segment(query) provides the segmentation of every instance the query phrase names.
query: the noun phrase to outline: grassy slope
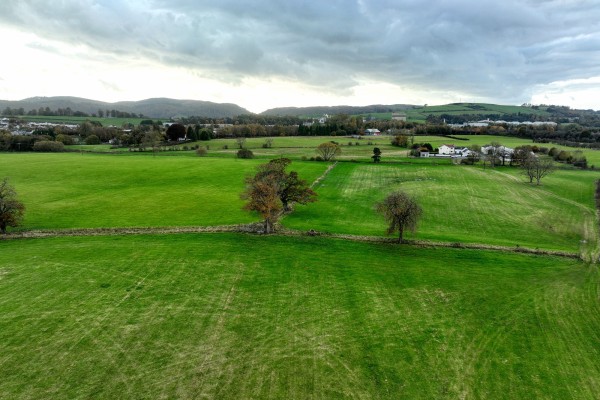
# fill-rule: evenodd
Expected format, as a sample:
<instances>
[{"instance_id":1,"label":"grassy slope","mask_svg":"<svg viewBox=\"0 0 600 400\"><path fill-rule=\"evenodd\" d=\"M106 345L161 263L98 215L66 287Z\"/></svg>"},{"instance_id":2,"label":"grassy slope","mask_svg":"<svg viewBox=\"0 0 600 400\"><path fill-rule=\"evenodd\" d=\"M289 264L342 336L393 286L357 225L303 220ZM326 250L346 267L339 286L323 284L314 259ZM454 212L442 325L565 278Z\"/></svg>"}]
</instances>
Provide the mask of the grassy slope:
<instances>
[{"instance_id":1,"label":"grassy slope","mask_svg":"<svg viewBox=\"0 0 600 400\"><path fill-rule=\"evenodd\" d=\"M96 121L101 123L104 127L112 126L121 127L127 123L137 125L139 125L141 121L151 119L154 121L166 121L167 119L137 118L114 118L86 117L64 116L21 116L18 118L31 122L45 122L69 124L80 124L87 121Z\"/></svg>"},{"instance_id":2,"label":"grassy slope","mask_svg":"<svg viewBox=\"0 0 600 400\"><path fill-rule=\"evenodd\" d=\"M582 239L597 239L593 198L593 183L598 174L575 171L559 171L543 180L543 186L537 187L525 183L518 170L506 168L494 170L460 166L344 164L338 165L318 187L319 202L299 209L284 220L287 226L303 230L312 229L341 233L379 235L384 233L383 220L374 212L374 203L393 190L402 189L416 196L424 211L417 238L447 241L469 242L578 251Z\"/></svg>"},{"instance_id":3,"label":"grassy slope","mask_svg":"<svg viewBox=\"0 0 600 400\"><path fill-rule=\"evenodd\" d=\"M554 398L591 399L600 397L600 336L599 277L597 268L562 259L449 249L430 249L364 244L314 238L281 238L221 234L0 241L0 398L298 398L485 398L489 399Z\"/></svg>"},{"instance_id":4,"label":"grassy slope","mask_svg":"<svg viewBox=\"0 0 600 400\"><path fill-rule=\"evenodd\" d=\"M442 114L459 115L467 114L471 115L484 114L496 114L500 118L507 114L515 114L519 113L526 114L532 114L545 116L549 115L545 109L535 109L519 106L501 105L481 103L463 103L459 104L453 104L434 106L429 106L411 109L406 111L409 121L425 121L428 115L434 115L438 116Z\"/></svg>"},{"instance_id":5,"label":"grassy slope","mask_svg":"<svg viewBox=\"0 0 600 400\"><path fill-rule=\"evenodd\" d=\"M153 157L149 155L125 156L68 153L64 154L0 154L0 176L9 176L27 210L23 229L55 228L219 225L252 222L257 218L242 210L243 201L238 197L244 188L243 178L252 173L259 160L248 160L188 157ZM325 169L327 165L320 163L305 163L297 161L290 166L306 179L313 182Z\"/></svg>"}]
</instances>

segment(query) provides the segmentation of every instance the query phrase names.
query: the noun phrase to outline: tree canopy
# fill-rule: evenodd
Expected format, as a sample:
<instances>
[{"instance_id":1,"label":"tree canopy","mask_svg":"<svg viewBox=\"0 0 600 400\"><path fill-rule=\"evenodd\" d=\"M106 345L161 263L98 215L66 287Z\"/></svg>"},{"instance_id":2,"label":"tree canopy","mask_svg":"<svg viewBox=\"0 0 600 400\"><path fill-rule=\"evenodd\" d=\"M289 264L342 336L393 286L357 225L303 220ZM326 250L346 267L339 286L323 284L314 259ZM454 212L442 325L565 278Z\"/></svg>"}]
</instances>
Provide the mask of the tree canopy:
<instances>
[{"instance_id":1,"label":"tree canopy","mask_svg":"<svg viewBox=\"0 0 600 400\"><path fill-rule=\"evenodd\" d=\"M259 212L264 219L266 233L270 233L273 225L277 220L282 211L290 211L292 203L305 204L316 201L316 193L310 188L305 180L300 179L296 171L286 172L286 168L292 162L286 158L279 158L258 166L256 174L254 176L246 178L246 189L241 198L247 201L245 209Z\"/></svg>"},{"instance_id":2,"label":"tree canopy","mask_svg":"<svg viewBox=\"0 0 600 400\"><path fill-rule=\"evenodd\" d=\"M21 223L25 209L25 205L17 199L17 195L13 186L9 184L8 178L4 178L0 184L0 233L6 233L7 227L16 227Z\"/></svg>"},{"instance_id":3,"label":"tree canopy","mask_svg":"<svg viewBox=\"0 0 600 400\"><path fill-rule=\"evenodd\" d=\"M333 160L337 156L341 154L341 150L340 146L336 143L332 142L326 142L319 145L316 150L319 155L324 161L328 161Z\"/></svg>"}]
</instances>

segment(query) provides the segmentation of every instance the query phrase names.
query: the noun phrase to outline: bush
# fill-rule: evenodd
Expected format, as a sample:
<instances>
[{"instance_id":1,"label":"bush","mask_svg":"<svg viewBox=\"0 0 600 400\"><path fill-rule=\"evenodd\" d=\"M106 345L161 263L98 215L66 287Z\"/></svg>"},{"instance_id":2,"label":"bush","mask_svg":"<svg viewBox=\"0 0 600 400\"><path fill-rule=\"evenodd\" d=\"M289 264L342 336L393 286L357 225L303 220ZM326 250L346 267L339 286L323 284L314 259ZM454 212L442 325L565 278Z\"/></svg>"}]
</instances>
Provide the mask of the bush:
<instances>
[{"instance_id":1,"label":"bush","mask_svg":"<svg viewBox=\"0 0 600 400\"><path fill-rule=\"evenodd\" d=\"M207 155L207 149L203 147L198 147L196 150L196 154L201 157L203 157Z\"/></svg>"},{"instance_id":2,"label":"bush","mask_svg":"<svg viewBox=\"0 0 600 400\"><path fill-rule=\"evenodd\" d=\"M72 145L74 144L74 140L71 136L63 134L60 134L56 136L56 141L59 142L63 143L65 145Z\"/></svg>"},{"instance_id":3,"label":"bush","mask_svg":"<svg viewBox=\"0 0 600 400\"><path fill-rule=\"evenodd\" d=\"M207 129L203 129L200 131L199 138L199 139L203 141L207 141L210 140L212 135L211 134Z\"/></svg>"},{"instance_id":4,"label":"bush","mask_svg":"<svg viewBox=\"0 0 600 400\"><path fill-rule=\"evenodd\" d=\"M251 150L243 148L243 149L238 150L237 154L237 158L249 159L253 158L253 153Z\"/></svg>"},{"instance_id":5,"label":"bush","mask_svg":"<svg viewBox=\"0 0 600 400\"><path fill-rule=\"evenodd\" d=\"M64 145L62 142L48 141L37 141L33 146L33 151L44 152L63 152L64 150Z\"/></svg>"},{"instance_id":6,"label":"bush","mask_svg":"<svg viewBox=\"0 0 600 400\"><path fill-rule=\"evenodd\" d=\"M90 136L86 137L85 142L86 145L95 145L100 144L100 140L98 136L94 135L88 135Z\"/></svg>"},{"instance_id":7,"label":"bush","mask_svg":"<svg viewBox=\"0 0 600 400\"><path fill-rule=\"evenodd\" d=\"M407 135L399 134L394 137L391 142L392 145L398 147L408 147L408 137Z\"/></svg>"},{"instance_id":8,"label":"bush","mask_svg":"<svg viewBox=\"0 0 600 400\"><path fill-rule=\"evenodd\" d=\"M228 149L228 145L226 143L223 147L223 149Z\"/></svg>"}]
</instances>

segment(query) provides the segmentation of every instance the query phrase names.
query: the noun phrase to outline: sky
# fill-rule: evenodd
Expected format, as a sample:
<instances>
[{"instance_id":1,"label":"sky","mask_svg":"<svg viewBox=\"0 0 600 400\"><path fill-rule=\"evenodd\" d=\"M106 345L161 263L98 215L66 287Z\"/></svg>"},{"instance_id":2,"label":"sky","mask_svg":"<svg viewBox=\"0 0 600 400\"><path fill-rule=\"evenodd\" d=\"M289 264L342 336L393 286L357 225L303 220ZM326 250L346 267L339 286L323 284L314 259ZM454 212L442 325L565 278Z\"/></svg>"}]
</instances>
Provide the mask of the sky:
<instances>
[{"instance_id":1,"label":"sky","mask_svg":"<svg viewBox=\"0 0 600 400\"><path fill-rule=\"evenodd\" d=\"M0 16L1 59L0 66L0 100L17 100L38 96L75 96L110 102L160 97L234 103L256 113L275 107L330 105L409 104L445 104L455 102L486 102L502 104L554 104L600 111L600 0L221 0L217 1L195 0L2 0Z\"/></svg>"}]
</instances>

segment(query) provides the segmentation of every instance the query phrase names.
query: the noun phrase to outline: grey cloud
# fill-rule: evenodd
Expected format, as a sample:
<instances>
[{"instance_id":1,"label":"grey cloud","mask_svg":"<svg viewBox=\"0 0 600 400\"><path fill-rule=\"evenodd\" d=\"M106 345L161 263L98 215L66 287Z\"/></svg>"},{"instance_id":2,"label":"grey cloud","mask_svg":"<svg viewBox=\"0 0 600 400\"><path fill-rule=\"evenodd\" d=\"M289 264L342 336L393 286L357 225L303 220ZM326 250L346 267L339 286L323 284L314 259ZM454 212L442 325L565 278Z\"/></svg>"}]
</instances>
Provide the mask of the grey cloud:
<instances>
[{"instance_id":1,"label":"grey cloud","mask_svg":"<svg viewBox=\"0 0 600 400\"><path fill-rule=\"evenodd\" d=\"M280 77L341 93L347 92L359 79L374 79L424 89L433 88L507 100L519 99L534 86L560 80L600 76L600 7L594 1L510 0L502 1L450 0L432 0L426 3L415 0L299 1L247 1L232 0L210 1L177 0L99 1L63 1L47 6L47 2L31 0L7 0L3 6L0 22L35 32L39 35L71 43L80 42L117 57L133 56L150 58L164 63L186 67L204 75L236 83L247 77Z\"/></svg>"}]
</instances>

